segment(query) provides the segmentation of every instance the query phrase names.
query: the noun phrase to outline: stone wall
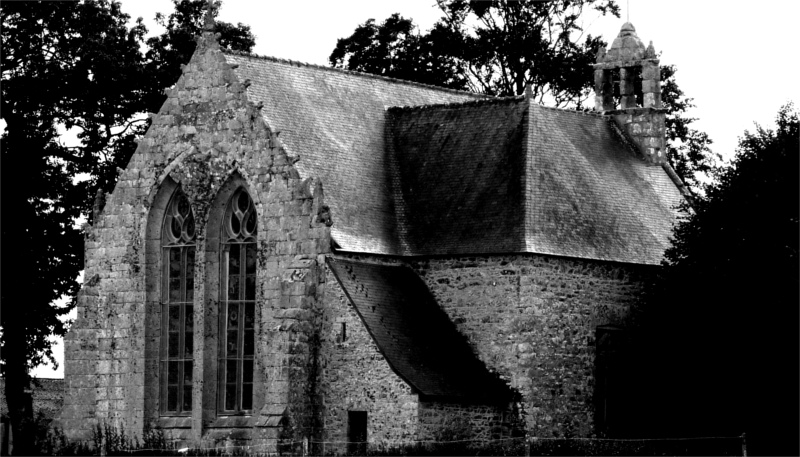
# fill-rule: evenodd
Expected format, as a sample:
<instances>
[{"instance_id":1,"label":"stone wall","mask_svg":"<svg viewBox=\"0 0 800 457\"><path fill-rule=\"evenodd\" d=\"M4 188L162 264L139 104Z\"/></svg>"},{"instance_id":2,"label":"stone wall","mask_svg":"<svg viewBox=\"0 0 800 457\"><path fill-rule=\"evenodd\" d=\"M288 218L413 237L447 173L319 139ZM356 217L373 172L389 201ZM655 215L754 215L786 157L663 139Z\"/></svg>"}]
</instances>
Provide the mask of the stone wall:
<instances>
[{"instance_id":1,"label":"stone wall","mask_svg":"<svg viewBox=\"0 0 800 457\"><path fill-rule=\"evenodd\" d=\"M632 324L643 280L652 268L606 262L535 255L429 259L413 261L411 265L423 277L439 303L469 340L476 352L489 368L498 371L521 395L527 433L531 436L591 436L594 432L594 387L595 329L601 325L618 325L623 327Z\"/></svg>"},{"instance_id":2,"label":"stone wall","mask_svg":"<svg viewBox=\"0 0 800 457\"><path fill-rule=\"evenodd\" d=\"M594 416L595 336L597 327L607 325L627 327L635 324L636 310L643 284L656 267L530 254L515 255L412 259L382 258L384 262L408 264L420 274L442 307L469 341L478 357L520 393L519 411L525 423L523 427L529 436L552 437L588 437L595 434ZM424 405L419 411L447 408L439 404L435 409ZM346 254L346 257L364 260L367 256ZM435 422L443 422L433 413L426 413ZM495 432L486 430L487 435Z\"/></svg>"},{"instance_id":3,"label":"stone wall","mask_svg":"<svg viewBox=\"0 0 800 457\"><path fill-rule=\"evenodd\" d=\"M646 159L653 163L667 163L665 143L665 109L659 108L632 108L623 110L608 111L616 123L628 136L623 141L631 140Z\"/></svg>"},{"instance_id":4,"label":"stone wall","mask_svg":"<svg viewBox=\"0 0 800 457\"><path fill-rule=\"evenodd\" d=\"M378 443L390 444L417 439L418 417L418 397L412 390L391 368L383 356L330 270L326 268L325 298L319 334L318 391L322 431L318 439L326 444L317 450L321 453L345 452L348 439L348 411L366 411L368 419L367 437L371 444ZM343 324L345 335L343 339Z\"/></svg>"},{"instance_id":5,"label":"stone wall","mask_svg":"<svg viewBox=\"0 0 800 457\"><path fill-rule=\"evenodd\" d=\"M175 87L167 91L167 99L148 130L93 225L86 228L85 281L78 298L78 317L65 339L67 394L59 422L71 439L87 438L94 424L102 421L126 430L126 434L140 436L147 425L165 428L173 438L191 444L260 440L273 446L278 436L296 440L312 433L314 412L310 397L314 330L321 305L318 285L324 254L330 250L330 215L323 203L321 182L300 179L294 164L298 159L288 155L245 92L247 81L239 81L221 53L213 33L205 32L193 57ZM219 270L218 244L221 215L231 193L241 186L249 192L258 214L257 321L255 414L228 420L217 416L216 407ZM193 404L190 416L166 419L159 414L159 353L161 345L161 228L165 207L178 185L188 197L195 215L197 236L194 301L194 342Z\"/></svg>"},{"instance_id":6,"label":"stone wall","mask_svg":"<svg viewBox=\"0 0 800 457\"><path fill-rule=\"evenodd\" d=\"M415 441L465 439L485 440L511 436L516 420L513 413L495 405L468 404L432 399L421 400L418 394L394 372L382 354L331 271L326 268L325 299L320 322L317 387L321 431L315 440L320 443L315 451L321 453L346 452L348 439L348 411L365 411L368 417L367 437L371 447L409 445ZM374 256L359 256L372 262L396 263L395 260Z\"/></svg>"},{"instance_id":7,"label":"stone wall","mask_svg":"<svg viewBox=\"0 0 800 457\"><path fill-rule=\"evenodd\" d=\"M31 397L31 404L34 417L40 413L47 419L53 419L60 411L63 404L65 383L64 379L52 378L33 378L30 383ZM0 415L6 415L8 411L5 399L5 380L0 377Z\"/></svg>"},{"instance_id":8,"label":"stone wall","mask_svg":"<svg viewBox=\"0 0 800 457\"><path fill-rule=\"evenodd\" d=\"M509 437L514 433L513 427L516 423L516 418L512 411L505 411L495 406L425 401L419 403L419 430L418 439L425 441L450 441L469 440L484 441L497 440Z\"/></svg>"}]
</instances>

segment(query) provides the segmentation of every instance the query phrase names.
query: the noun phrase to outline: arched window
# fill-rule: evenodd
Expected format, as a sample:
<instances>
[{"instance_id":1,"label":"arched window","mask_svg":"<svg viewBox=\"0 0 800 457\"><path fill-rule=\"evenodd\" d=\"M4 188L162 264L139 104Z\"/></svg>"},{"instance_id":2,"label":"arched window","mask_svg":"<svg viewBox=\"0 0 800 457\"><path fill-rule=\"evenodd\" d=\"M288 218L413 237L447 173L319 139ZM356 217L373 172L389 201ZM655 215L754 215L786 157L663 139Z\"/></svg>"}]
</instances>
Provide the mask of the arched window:
<instances>
[{"instance_id":1,"label":"arched window","mask_svg":"<svg viewBox=\"0 0 800 457\"><path fill-rule=\"evenodd\" d=\"M251 412L253 408L253 381L254 375L256 263L256 243L257 217L254 205L249 195L242 187L234 192L226 207L221 236L221 303L220 316L219 405L220 412L226 414Z\"/></svg>"},{"instance_id":2,"label":"arched window","mask_svg":"<svg viewBox=\"0 0 800 457\"><path fill-rule=\"evenodd\" d=\"M196 241L194 216L188 200L180 189L175 192L167 208L162 229L162 327L162 343L160 353L161 376L160 393L161 414L174 415L189 414L192 408L193 340L193 328L194 272Z\"/></svg>"}]
</instances>

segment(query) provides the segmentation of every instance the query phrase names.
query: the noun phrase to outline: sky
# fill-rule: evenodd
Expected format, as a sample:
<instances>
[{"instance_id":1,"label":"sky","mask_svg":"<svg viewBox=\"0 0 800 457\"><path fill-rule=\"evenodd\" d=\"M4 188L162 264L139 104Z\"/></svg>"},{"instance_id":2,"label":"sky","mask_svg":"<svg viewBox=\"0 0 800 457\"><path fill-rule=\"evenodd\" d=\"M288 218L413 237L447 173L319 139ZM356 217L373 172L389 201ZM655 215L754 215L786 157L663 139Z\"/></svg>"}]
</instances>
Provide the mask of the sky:
<instances>
[{"instance_id":1,"label":"sky","mask_svg":"<svg viewBox=\"0 0 800 457\"><path fill-rule=\"evenodd\" d=\"M694 128L707 132L714 142L714 151L731 157L744 130L753 130L754 121L764 126L771 125L780 106L791 100L800 105L800 60L796 55L799 42L797 32L800 22L800 2L793 0L764 0L757 2L730 2L686 0L618 0L623 17L601 17L597 14L585 15L585 28L588 33L602 36L610 44L627 18L635 26L639 36L646 45L652 40L657 51L661 52L661 63L677 65L677 83L698 107L689 114L698 119ZM441 15L433 0L315 0L268 2L256 2L244 0L223 0L219 19L228 22L249 24L257 38L254 53L326 66L337 39L349 36L358 25L372 17L379 22L396 12L411 18L423 30L428 30ZM134 17L142 16L151 32L161 32L152 19L156 11L171 12L171 0L122 0L123 10Z\"/></svg>"},{"instance_id":2,"label":"sky","mask_svg":"<svg viewBox=\"0 0 800 457\"><path fill-rule=\"evenodd\" d=\"M798 40L797 30L800 26L800 2L793 0L762 0L758 2L732 2L685 0L617 0L622 9L622 17L601 17L597 14L584 15L584 29L593 35L600 35L610 44L627 18L634 25L641 40L647 45L652 39L656 51L661 52L661 64L677 65L676 79L680 87L696 106L687 115L698 119L692 126L707 133L713 141L712 150L727 158L733 157L738 140L745 130L755 131L755 123L767 128L773 126L778 109L791 100L800 108L800 60L797 56ZM424 32L441 16L433 0L312 0L271 2L246 0L224 0L217 20L250 25L256 38L255 53L325 66L338 38L348 37L358 25L371 18L379 22L396 12L413 20ZM122 10L134 19L142 17L152 36L164 31L153 20L157 11L168 15L172 10L172 0L122 0ZM63 362L56 371L46 365L33 371L35 377L63 377ZM63 361L63 347L59 344L54 350L58 360Z\"/></svg>"}]
</instances>

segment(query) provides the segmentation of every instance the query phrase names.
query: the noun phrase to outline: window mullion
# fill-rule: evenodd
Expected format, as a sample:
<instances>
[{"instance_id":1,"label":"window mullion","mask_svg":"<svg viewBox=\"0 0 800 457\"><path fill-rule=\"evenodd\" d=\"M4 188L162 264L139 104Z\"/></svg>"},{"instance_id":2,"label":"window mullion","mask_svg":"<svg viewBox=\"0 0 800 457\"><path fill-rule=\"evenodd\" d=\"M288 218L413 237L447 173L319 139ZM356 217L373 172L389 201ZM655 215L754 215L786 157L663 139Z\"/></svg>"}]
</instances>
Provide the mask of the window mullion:
<instances>
[{"instance_id":1,"label":"window mullion","mask_svg":"<svg viewBox=\"0 0 800 457\"><path fill-rule=\"evenodd\" d=\"M239 318L237 325L237 355L236 364L237 368L236 385L236 407L237 411L241 411L242 381L242 360L241 362L242 354L242 322L244 317L242 311L242 304L240 301L237 305Z\"/></svg>"},{"instance_id":2,"label":"window mullion","mask_svg":"<svg viewBox=\"0 0 800 457\"><path fill-rule=\"evenodd\" d=\"M178 404L177 411L183 413L184 398L183 400L184 390L185 337L186 301L186 275L188 248L184 246L179 248L181 253L180 263L181 267L180 280L180 296L178 330L179 347L178 351L178 364L179 368L178 373Z\"/></svg>"},{"instance_id":3,"label":"window mullion","mask_svg":"<svg viewBox=\"0 0 800 457\"><path fill-rule=\"evenodd\" d=\"M221 342L219 354L219 374L220 393L218 400L221 410L227 410L226 404L227 386L227 372L228 316L230 304L229 301L228 288L230 287L229 280L230 247L227 243L223 245L222 274L222 286L220 290L223 305L221 311L221 315L219 320L221 329Z\"/></svg>"},{"instance_id":4,"label":"window mullion","mask_svg":"<svg viewBox=\"0 0 800 457\"><path fill-rule=\"evenodd\" d=\"M238 365L237 376L237 385L238 395L237 401L239 410L242 410L243 397L244 393L243 382L243 375L244 367L243 363L244 355L245 316L247 280L247 244L243 243L240 247L240 285L240 295L241 299L239 305L239 314L240 318L238 324L239 329L238 333L239 345L237 367ZM243 224L247 222L243 221Z\"/></svg>"},{"instance_id":5,"label":"window mullion","mask_svg":"<svg viewBox=\"0 0 800 457\"><path fill-rule=\"evenodd\" d=\"M169 339L168 326L169 304L169 263L170 247L162 247L160 260L161 264L161 324L160 328L162 339L159 345L159 352L161 381L159 383L159 407L162 413L166 412L168 408L167 393L168 389L167 385L168 373L168 345Z\"/></svg>"}]
</instances>

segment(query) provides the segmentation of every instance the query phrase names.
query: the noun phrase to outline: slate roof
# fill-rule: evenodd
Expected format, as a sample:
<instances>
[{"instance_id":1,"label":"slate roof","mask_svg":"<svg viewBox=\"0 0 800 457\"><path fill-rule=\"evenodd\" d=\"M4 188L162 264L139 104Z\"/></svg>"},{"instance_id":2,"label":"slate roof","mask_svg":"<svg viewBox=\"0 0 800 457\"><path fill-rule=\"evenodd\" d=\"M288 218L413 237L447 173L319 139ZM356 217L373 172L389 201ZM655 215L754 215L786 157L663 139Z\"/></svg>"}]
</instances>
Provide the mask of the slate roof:
<instances>
[{"instance_id":1,"label":"slate roof","mask_svg":"<svg viewBox=\"0 0 800 457\"><path fill-rule=\"evenodd\" d=\"M398 265L387 265L329 258L329 265L387 362L400 377L422 395L430 397L490 402L509 401L510 389L495 375L491 374L483 363L478 360L467 342L447 316L437 305L434 298L422 280L409 267Z\"/></svg>"},{"instance_id":2,"label":"slate roof","mask_svg":"<svg viewBox=\"0 0 800 457\"><path fill-rule=\"evenodd\" d=\"M484 100L470 103L407 108L393 108L389 110L390 141L387 146L391 159L396 208L401 222L398 233L405 252L411 254L426 254L524 252L523 180L525 157L524 144L527 104L522 98Z\"/></svg>"},{"instance_id":3,"label":"slate roof","mask_svg":"<svg viewBox=\"0 0 800 457\"><path fill-rule=\"evenodd\" d=\"M392 173L396 178L395 200L402 222L399 233L406 252L413 254L532 252L563 256L648 264L658 264L667 245L675 215L674 207L683 199L680 192L663 168L648 164L623 145L609 125L606 117L574 111L545 108L520 97L458 104L389 110L392 142L389 149L397 164Z\"/></svg>"},{"instance_id":4,"label":"slate roof","mask_svg":"<svg viewBox=\"0 0 800 457\"><path fill-rule=\"evenodd\" d=\"M252 102L265 102L261 113L271 128L280 132L280 138L289 154L301 157L295 165L302 177L318 177L322 179L326 205L330 206L333 219L332 236L341 248L348 251L384 254L401 254L396 231L396 222L384 148L385 109L392 106L420 105L475 100L478 95L396 80L272 58L237 54L224 54L228 63L240 65L235 71L241 81L251 80L246 93Z\"/></svg>"},{"instance_id":5,"label":"slate roof","mask_svg":"<svg viewBox=\"0 0 800 457\"><path fill-rule=\"evenodd\" d=\"M255 103L263 102L262 115L271 128L281 132L280 137L289 154L300 158L296 165L302 177L320 177L333 220L332 236L341 251L408 256L527 252L633 263L658 264L668 244L676 207L683 197L666 170L639 159L615 134L604 116L541 107L522 97L497 99L375 76L257 56L225 54L227 62L240 65L235 71L241 80L249 79L248 97Z\"/></svg>"},{"instance_id":6,"label":"slate roof","mask_svg":"<svg viewBox=\"0 0 800 457\"><path fill-rule=\"evenodd\" d=\"M528 128L528 153L526 194L526 251L554 255L645 264L659 264L664 251L668 246L673 222L677 216L676 207L684 198L663 167L646 163L621 144L608 123L614 121L598 115L546 108L531 103Z\"/></svg>"}]
</instances>

